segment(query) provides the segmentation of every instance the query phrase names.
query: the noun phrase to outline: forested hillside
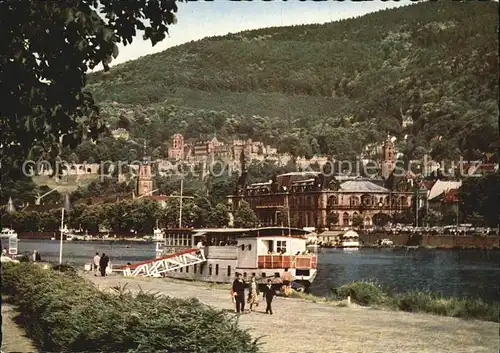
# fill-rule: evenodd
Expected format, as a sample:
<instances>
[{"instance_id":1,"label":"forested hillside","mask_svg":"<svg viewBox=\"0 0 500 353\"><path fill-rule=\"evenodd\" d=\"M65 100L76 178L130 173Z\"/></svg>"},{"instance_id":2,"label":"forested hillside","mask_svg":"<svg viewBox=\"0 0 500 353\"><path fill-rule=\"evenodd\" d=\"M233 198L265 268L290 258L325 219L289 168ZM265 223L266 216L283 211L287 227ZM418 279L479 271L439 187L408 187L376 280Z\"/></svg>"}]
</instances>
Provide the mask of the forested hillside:
<instances>
[{"instance_id":1,"label":"forested hillside","mask_svg":"<svg viewBox=\"0 0 500 353\"><path fill-rule=\"evenodd\" d=\"M396 135L406 158L417 158L428 151L436 158L477 158L495 150L498 142L498 2L429 2L373 13L362 17L321 25L310 25L262 29L206 39L185 44L114 67L107 73L100 72L89 76L88 84L113 129L119 124L128 128L134 138L147 138L150 148L161 152L173 133L181 132L188 138L206 138L215 132L222 138L248 137L270 143L296 155L325 154L342 158L360 153L364 145L381 140L388 133ZM402 120L413 118L413 125L403 129Z\"/></svg>"}]
</instances>

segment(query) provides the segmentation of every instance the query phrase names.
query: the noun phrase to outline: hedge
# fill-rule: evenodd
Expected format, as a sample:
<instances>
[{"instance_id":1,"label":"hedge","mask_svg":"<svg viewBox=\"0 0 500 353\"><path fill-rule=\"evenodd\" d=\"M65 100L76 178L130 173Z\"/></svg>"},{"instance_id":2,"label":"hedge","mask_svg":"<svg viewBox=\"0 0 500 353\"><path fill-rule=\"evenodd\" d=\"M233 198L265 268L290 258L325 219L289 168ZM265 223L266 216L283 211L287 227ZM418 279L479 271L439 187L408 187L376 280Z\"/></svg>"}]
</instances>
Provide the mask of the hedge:
<instances>
[{"instance_id":1,"label":"hedge","mask_svg":"<svg viewBox=\"0 0 500 353\"><path fill-rule=\"evenodd\" d=\"M466 319L476 319L486 321L499 322L500 302L489 303L479 299L446 297L436 293L421 291L412 291L401 293L395 293L373 282L365 281L347 283L346 284L334 290L334 299L341 300L346 299L349 295L352 301L360 305L369 306L378 306L410 312L422 312L445 316L458 317Z\"/></svg>"},{"instance_id":2,"label":"hedge","mask_svg":"<svg viewBox=\"0 0 500 353\"><path fill-rule=\"evenodd\" d=\"M69 272L62 273L49 269L45 270L33 264L2 264L2 293L8 295L18 306L28 334L37 344L42 351L55 352L196 352L203 353L232 352L249 353L260 352L258 339L253 339L247 331L239 328L235 317L200 303L197 299L178 299L142 292L134 296L129 292L122 289L115 294L101 292L93 284L76 274Z\"/></svg>"}]
</instances>

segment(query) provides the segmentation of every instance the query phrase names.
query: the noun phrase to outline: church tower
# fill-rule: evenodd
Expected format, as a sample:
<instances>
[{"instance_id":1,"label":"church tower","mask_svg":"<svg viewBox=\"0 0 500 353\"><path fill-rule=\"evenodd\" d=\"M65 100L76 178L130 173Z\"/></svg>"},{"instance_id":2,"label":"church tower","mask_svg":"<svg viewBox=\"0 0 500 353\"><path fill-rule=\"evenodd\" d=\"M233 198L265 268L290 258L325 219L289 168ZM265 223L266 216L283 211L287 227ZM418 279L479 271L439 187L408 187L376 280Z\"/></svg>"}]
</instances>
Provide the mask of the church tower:
<instances>
[{"instance_id":1,"label":"church tower","mask_svg":"<svg viewBox=\"0 0 500 353\"><path fill-rule=\"evenodd\" d=\"M149 193L154 190L153 189L153 183L151 169L151 165L149 162L145 161L144 163L139 166L139 173L137 185L137 192L138 196L141 196Z\"/></svg>"},{"instance_id":2,"label":"church tower","mask_svg":"<svg viewBox=\"0 0 500 353\"><path fill-rule=\"evenodd\" d=\"M382 170L382 176L386 181L388 178L395 169L396 165L396 158L395 147L389 135L384 143L383 148L383 159L381 168Z\"/></svg>"}]
</instances>

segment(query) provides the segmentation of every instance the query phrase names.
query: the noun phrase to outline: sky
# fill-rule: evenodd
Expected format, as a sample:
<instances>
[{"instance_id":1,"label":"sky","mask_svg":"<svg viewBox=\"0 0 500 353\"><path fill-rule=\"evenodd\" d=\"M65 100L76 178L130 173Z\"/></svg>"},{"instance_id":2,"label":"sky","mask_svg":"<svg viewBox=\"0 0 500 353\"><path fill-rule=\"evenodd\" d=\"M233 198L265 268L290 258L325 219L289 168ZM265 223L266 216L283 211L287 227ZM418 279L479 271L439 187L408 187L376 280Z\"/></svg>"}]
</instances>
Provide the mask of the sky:
<instances>
[{"instance_id":1,"label":"sky","mask_svg":"<svg viewBox=\"0 0 500 353\"><path fill-rule=\"evenodd\" d=\"M142 33L135 38L133 44L125 46L119 45L119 56L112 62L111 66L131 60L146 55L163 51L170 47L212 36L239 32L245 30L269 27L330 22L342 19L359 16L379 10L407 5L415 2L407 1L362 1L358 2L350 1L300 1L296 0L282 1L278 0L272 1L240 1L216 0L214 1L200 1L178 2L177 23L169 27L169 36L153 47L150 42L142 40Z\"/></svg>"}]
</instances>

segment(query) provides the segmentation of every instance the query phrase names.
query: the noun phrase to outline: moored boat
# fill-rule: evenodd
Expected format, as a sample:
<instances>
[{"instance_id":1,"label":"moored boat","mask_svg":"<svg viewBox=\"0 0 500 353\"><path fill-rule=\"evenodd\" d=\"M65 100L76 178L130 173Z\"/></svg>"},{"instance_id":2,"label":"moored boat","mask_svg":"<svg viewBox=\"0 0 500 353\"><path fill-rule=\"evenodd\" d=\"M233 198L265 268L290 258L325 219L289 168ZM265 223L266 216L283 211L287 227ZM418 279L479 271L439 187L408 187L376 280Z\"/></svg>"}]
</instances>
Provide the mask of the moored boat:
<instances>
[{"instance_id":1,"label":"moored boat","mask_svg":"<svg viewBox=\"0 0 500 353\"><path fill-rule=\"evenodd\" d=\"M15 230L8 228L3 228L0 234L2 245L6 250L6 254L3 254L3 248L2 251L2 255L16 256L18 253L18 235L15 231ZM5 244L9 245L6 248Z\"/></svg>"},{"instance_id":2,"label":"moored boat","mask_svg":"<svg viewBox=\"0 0 500 353\"><path fill-rule=\"evenodd\" d=\"M340 236L340 243L339 247L345 250L359 250L360 245L359 240L359 234L352 230L348 230L347 232Z\"/></svg>"},{"instance_id":3,"label":"moored boat","mask_svg":"<svg viewBox=\"0 0 500 353\"><path fill-rule=\"evenodd\" d=\"M249 280L252 276L262 286L270 277L274 283L282 283L281 278L290 277L295 286L307 289L315 279L317 272L317 256L309 252L306 247L308 231L301 229L278 227L266 227L264 228L227 228L205 229L173 229L167 230L163 242L157 242L157 258L136 264L128 265L124 274L153 276L164 275L168 277L209 282L228 283L233 281L236 273L241 273L244 279Z\"/></svg>"}]
</instances>

